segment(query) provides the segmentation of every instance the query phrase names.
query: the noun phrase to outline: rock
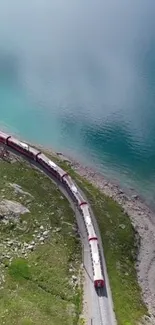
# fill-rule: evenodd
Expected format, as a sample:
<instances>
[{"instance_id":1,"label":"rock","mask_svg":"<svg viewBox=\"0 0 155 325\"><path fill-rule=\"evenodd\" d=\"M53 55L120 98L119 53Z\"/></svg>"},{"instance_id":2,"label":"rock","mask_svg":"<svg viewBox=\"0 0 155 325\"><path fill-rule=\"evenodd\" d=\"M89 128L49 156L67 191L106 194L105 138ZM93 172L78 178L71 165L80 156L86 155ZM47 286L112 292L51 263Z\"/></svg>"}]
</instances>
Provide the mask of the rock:
<instances>
[{"instance_id":1,"label":"rock","mask_svg":"<svg viewBox=\"0 0 155 325\"><path fill-rule=\"evenodd\" d=\"M72 280L75 281L77 280L77 276L73 275L72 276Z\"/></svg>"},{"instance_id":2,"label":"rock","mask_svg":"<svg viewBox=\"0 0 155 325\"><path fill-rule=\"evenodd\" d=\"M3 199L0 204L1 218L3 218L14 219L19 218L20 214L22 214L30 212L28 209L18 202L9 200Z\"/></svg>"},{"instance_id":3,"label":"rock","mask_svg":"<svg viewBox=\"0 0 155 325\"><path fill-rule=\"evenodd\" d=\"M34 245L29 245L27 248L32 251L33 251L34 247Z\"/></svg>"},{"instance_id":4,"label":"rock","mask_svg":"<svg viewBox=\"0 0 155 325\"><path fill-rule=\"evenodd\" d=\"M8 259L10 259L10 255L5 255L4 257Z\"/></svg>"},{"instance_id":5,"label":"rock","mask_svg":"<svg viewBox=\"0 0 155 325\"><path fill-rule=\"evenodd\" d=\"M30 245L28 243L24 242L24 247L28 247Z\"/></svg>"},{"instance_id":6,"label":"rock","mask_svg":"<svg viewBox=\"0 0 155 325\"><path fill-rule=\"evenodd\" d=\"M41 224L40 229L41 230L45 229L44 228Z\"/></svg>"},{"instance_id":7,"label":"rock","mask_svg":"<svg viewBox=\"0 0 155 325\"><path fill-rule=\"evenodd\" d=\"M40 237L39 240L41 242L43 242L45 240L44 237Z\"/></svg>"},{"instance_id":8,"label":"rock","mask_svg":"<svg viewBox=\"0 0 155 325\"><path fill-rule=\"evenodd\" d=\"M148 229L148 225L145 225L144 229L147 231Z\"/></svg>"},{"instance_id":9,"label":"rock","mask_svg":"<svg viewBox=\"0 0 155 325\"><path fill-rule=\"evenodd\" d=\"M12 246L13 245L13 241L8 241L8 246Z\"/></svg>"},{"instance_id":10,"label":"rock","mask_svg":"<svg viewBox=\"0 0 155 325\"><path fill-rule=\"evenodd\" d=\"M132 195L131 198L135 200L137 200L139 198L138 195L134 194L136 195Z\"/></svg>"},{"instance_id":11,"label":"rock","mask_svg":"<svg viewBox=\"0 0 155 325\"><path fill-rule=\"evenodd\" d=\"M43 232L43 236L48 236L49 232L49 230L47 230Z\"/></svg>"},{"instance_id":12,"label":"rock","mask_svg":"<svg viewBox=\"0 0 155 325\"><path fill-rule=\"evenodd\" d=\"M10 186L13 187L16 193L19 193L30 196L31 197L33 197L31 194L22 190L21 186L20 186L17 184L13 183L9 183Z\"/></svg>"},{"instance_id":13,"label":"rock","mask_svg":"<svg viewBox=\"0 0 155 325\"><path fill-rule=\"evenodd\" d=\"M60 232L61 231L61 227L59 227L55 229L55 232Z\"/></svg>"},{"instance_id":14,"label":"rock","mask_svg":"<svg viewBox=\"0 0 155 325\"><path fill-rule=\"evenodd\" d=\"M127 227L123 224L121 224L118 226L122 229L125 229Z\"/></svg>"},{"instance_id":15,"label":"rock","mask_svg":"<svg viewBox=\"0 0 155 325\"><path fill-rule=\"evenodd\" d=\"M34 245L35 245L35 242L33 241L29 244Z\"/></svg>"},{"instance_id":16,"label":"rock","mask_svg":"<svg viewBox=\"0 0 155 325\"><path fill-rule=\"evenodd\" d=\"M119 270L121 269L121 264L118 260L116 263L116 269Z\"/></svg>"}]
</instances>

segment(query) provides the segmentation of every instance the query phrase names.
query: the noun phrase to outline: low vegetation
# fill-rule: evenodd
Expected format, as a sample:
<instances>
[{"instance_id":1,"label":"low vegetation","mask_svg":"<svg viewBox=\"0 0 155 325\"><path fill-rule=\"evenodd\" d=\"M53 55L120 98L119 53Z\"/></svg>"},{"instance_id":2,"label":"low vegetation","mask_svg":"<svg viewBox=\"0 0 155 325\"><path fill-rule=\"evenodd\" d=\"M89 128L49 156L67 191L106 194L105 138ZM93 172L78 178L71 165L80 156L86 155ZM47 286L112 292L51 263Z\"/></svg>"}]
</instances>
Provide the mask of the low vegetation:
<instances>
[{"instance_id":1,"label":"low vegetation","mask_svg":"<svg viewBox=\"0 0 155 325\"><path fill-rule=\"evenodd\" d=\"M72 169L70 165L56 157L52 158L63 168L68 171L70 175L74 178L78 185L82 188L90 203L98 223L101 234L107 266L110 283L118 325L136 325L143 315L147 314L147 310L142 300L141 293L137 280L136 272L134 266L136 254L135 233L128 216L123 211L120 205L119 205L110 198L104 195L100 190L95 187L85 179L81 177Z\"/></svg>"},{"instance_id":2,"label":"low vegetation","mask_svg":"<svg viewBox=\"0 0 155 325\"><path fill-rule=\"evenodd\" d=\"M13 244L9 243L10 251L4 254L1 265L1 273L5 280L0 286L0 317L4 324L17 324L24 325L37 324L41 325L52 324L77 324L81 306L81 289L77 283L80 266L80 259L81 253L79 239L76 238L73 230L74 216L66 200L62 196L56 186L52 184L50 180L24 162L15 162L11 164L0 162L0 171L1 181L0 185L1 195L1 201L5 198L20 202L30 211L22 215L17 223L7 223L2 222L0 232L1 243L0 247L1 251L5 251L7 239L12 240ZM81 177L66 163L57 158L47 154L61 166L68 171L85 193L90 203L98 222L102 238L114 304L118 325L135 325L147 311L142 301L140 289L138 285L134 263L136 254L135 237L134 230L127 215L123 212L121 207L111 199L107 197L85 179ZM10 183L20 185L23 190L29 194L22 194L14 190ZM34 240L36 246L29 249L24 247L25 241L31 247ZM74 273L76 281L70 281ZM17 253L13 253L20 242ZM49 236L42 237L47 231ZM44 244L40 241L44 238ZM10 260L7 255L11 256Z\"/></svg>"},{"instance_id":3,"label":"low vegetation","mask_svg":"<svg viewBox=\"0 0 155 325\"><path fill-rule=\"evenodd\" d=\"M21 160L18 161L14 160L10 163L0 160L0 260L0 324L13 325L72 325L77 324L81 308L81 301L82 295L80 282L81 248L80 240L77 236L75 218L72 210L67 201L62 195L58 189L45 175L33 168L27 163Z\"/></svg>"}]
</instances>

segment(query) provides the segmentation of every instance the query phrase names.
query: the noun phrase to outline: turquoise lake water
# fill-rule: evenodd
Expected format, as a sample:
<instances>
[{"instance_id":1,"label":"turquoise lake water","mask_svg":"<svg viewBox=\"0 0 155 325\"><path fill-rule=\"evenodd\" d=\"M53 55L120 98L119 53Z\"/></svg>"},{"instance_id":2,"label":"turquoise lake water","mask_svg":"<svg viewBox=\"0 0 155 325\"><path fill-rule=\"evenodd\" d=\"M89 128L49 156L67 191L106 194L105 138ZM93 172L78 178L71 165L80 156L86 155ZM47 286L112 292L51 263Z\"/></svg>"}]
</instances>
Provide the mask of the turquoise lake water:
<instances>
[{"instance_id":1,"label":"turquoise lake water","mask_svg":"<svg viewBox=\"0 0 155 325\"><path fill-rule=\"evenodd\" d=\"M154 0L100 1L41 0L5 1L0 1L0 122L1 128L21 136L28 140L48 145L59 151L67 152L87 164L91 164L108 176L124 185L135 188L151 202L155 200L155 24L154 20L155 4Z\"/></svg>"}]
</instances>

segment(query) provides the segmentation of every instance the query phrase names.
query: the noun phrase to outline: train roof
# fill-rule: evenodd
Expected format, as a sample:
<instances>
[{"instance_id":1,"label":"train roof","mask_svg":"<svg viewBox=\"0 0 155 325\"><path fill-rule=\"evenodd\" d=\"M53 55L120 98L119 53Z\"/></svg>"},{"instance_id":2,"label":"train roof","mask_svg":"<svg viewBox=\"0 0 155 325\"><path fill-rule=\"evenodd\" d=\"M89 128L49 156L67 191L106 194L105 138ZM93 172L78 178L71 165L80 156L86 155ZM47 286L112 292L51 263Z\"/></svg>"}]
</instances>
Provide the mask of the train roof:
<instances>
[{"instance_id":1,"label":"train roof","mask_svg":"<svg viewBox=\"0 0 155 325\"><path fill-rule=\"evenodd\" d=\"M54 168L57 168L58 167L53 161L49 160L48 161L49 165Z\"/></svg>"},{"instance_id":2,"label":"train roof","mask_svg":"<svg viewBox=\"0 0 155 325\"><path fill-rule=\"evenodd\" d=\"M103 277L101 265L99 253L99 250L97 241L90 241L91 248L92 252L92 260L93 266L94 280L98 280L100 279L104 280Z\"/></svg>"},{"instance_id":3,"label":"train roof","mask_svg":"<svg viewBox=\"0 0 155 325\"><path fill-rule=\"evenodd\" d=\"M89 208L88 204L86 204L81 207L83 211L84 214L89 216L90 214Z\"/></svg>"},{"instance_id":4,"label":"train roof","mask_svg":"<svg viewBox=\"0 0 155 325\"><path fill-rule=\"evenodd\" d=\"M11 136L12 137L8 139L10 140L7 140L18 145L22 147L23 147L23 148L28 150L29 147L28 144L25 143Z\"/></svg>"},{"instance_id":5,"label":"train roof","mask_svg":"<svg viewBox=\"0 0 155 325\"><path fill-rule=\"evenodd\" d=\"M45 163L49 165L51 167L55 169L57 169L58 166L45 155L46 154L41 153L38 158L41 158L44 162L45 160Z\"/></svg>"},{"instance_id":6,"label":"train roof","mask_svg":"<svg viewBox=\"0 0 155 325\"><path fill-rule=\"evenodd\" d=\"M78 193L77 187L75 185L72 179L69 175L66 175L65 179L73 192L76 193Z\"/></svg>"},{"instance_id":7,"label":"train roof","mask_svg":"<svg viewBox=\"0 0 155 325\"><path fill-rule=\"evenodd\" d=\"M30 146L26 143L19 141L18 141L21 147L22 147L27 150L29 150Z\"/></svg>"},{"instance_id":8,"label":"train roof","mask_svg":"<svg viewBox=\"0 0 155 325\"><path fill-rule=\"evenodd\" d=\"M41 153L38 158L41 158L44 162L45 160L45 163L49 165L49 166L57 171L61 177L65 175L63 174L66 174L66 172L54 162L48 158L45 154Z\"/></svg>"}]
</instances>

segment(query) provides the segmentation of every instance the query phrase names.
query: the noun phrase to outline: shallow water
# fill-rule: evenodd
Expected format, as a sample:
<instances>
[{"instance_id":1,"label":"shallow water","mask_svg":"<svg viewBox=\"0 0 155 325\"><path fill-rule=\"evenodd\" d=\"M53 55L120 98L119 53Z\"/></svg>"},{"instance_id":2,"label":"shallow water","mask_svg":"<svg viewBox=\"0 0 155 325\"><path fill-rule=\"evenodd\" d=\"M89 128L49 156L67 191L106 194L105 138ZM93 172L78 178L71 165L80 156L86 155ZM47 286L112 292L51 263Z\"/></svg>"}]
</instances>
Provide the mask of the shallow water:
<instances>
[{"instance_id":1,"label":"shallow water","mask_svg":"<svg viewBox=\"0 0 155 325\"><path fill-rule=\"evenodd\" d=\"M136 189L150 201L154 202L155 192L155 48L155 25L154 18L155 2L150 0L125 1L119 0L116 5L114 1L76 1L46 0L32 1L28 0L9 2L0 0L0 122L2 128L21 136L26 139L51 146L58 151L62 150L76 157L85 163L93 165L108 176Z\"/></svg>"}]
</instances>

